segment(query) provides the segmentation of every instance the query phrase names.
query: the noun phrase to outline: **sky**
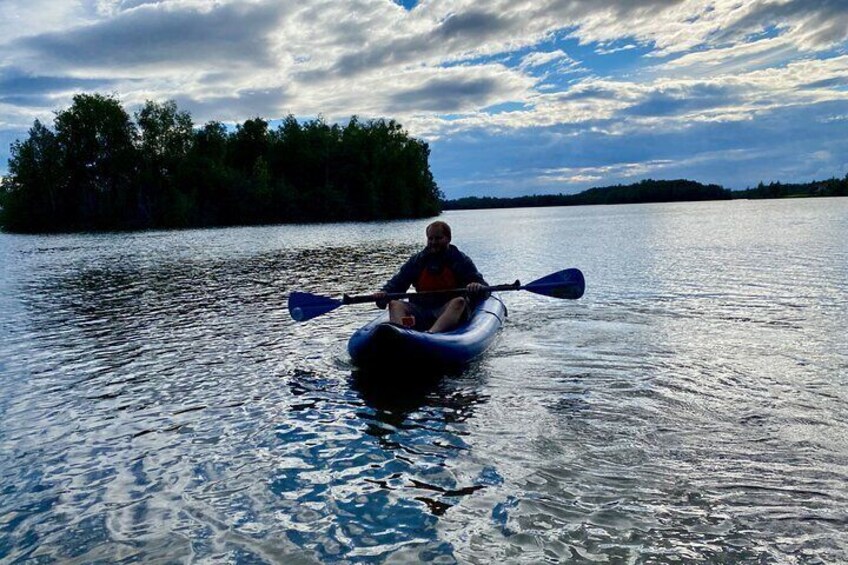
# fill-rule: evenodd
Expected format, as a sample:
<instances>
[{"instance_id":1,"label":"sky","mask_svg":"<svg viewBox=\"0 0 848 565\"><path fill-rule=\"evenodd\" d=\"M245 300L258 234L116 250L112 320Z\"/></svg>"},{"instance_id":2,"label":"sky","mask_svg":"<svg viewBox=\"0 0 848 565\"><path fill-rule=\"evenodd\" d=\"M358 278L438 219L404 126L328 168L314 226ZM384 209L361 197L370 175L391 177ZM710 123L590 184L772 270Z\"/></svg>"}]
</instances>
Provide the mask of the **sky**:
<instances>
[{"instance_id":1,"label":"sky","mask_svg":"<svg viewBox=\"0 0 848 565\"><path fill-rule=\"evenodd\" d=\"M270 121L288 116L346 124L350 117L394 119L431 147L430 168L446 198L564 193L642 180L685 178L741 190L765 182L806 182L848 175L848 0L423 0L159 0L0 0L0 175L6 172L11 142L24 138L36 118L48 125L78 92L114 94L132 115L146 100L173 100L200 125L212 120L235 124L258 116Z\"/></svg>"}]
</instances>

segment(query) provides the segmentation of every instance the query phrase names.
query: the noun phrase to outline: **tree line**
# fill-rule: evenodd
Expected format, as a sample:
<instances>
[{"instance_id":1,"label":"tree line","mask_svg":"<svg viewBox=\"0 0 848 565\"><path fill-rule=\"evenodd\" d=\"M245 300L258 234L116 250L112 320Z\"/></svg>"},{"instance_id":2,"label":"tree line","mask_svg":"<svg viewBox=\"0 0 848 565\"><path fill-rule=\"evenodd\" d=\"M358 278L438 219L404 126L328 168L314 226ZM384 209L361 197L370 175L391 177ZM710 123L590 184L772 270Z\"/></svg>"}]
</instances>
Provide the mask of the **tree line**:
<instances>
[{"instance_id":1,"label":"tree line","mask_svg":"<svg viewBox=\"0 0 848 565\"><path fill-rule=\"evenodd\" d=\"M730 199L730 191L714 184L706 185L690 180L644 180L634 184L589 189L578 194L567 194L535 195L507 198L477 197L467 197L444 202L443 209L464 209L522 207L562 206L609 204L624 204L658 202Z\"/></svg>"},{"instance_id":2,"label":"tree line","mask_svg":"<svg viewBox=\"0 0 848 565\"><path fill-rule=\"evenodd\" d=\"M757 187L732 192L734 198L745 198L752 199L775 198L814 197L821 197L848 196L848 175L842 179L833 178L822 181L815 181L808 183L790 183L772 182L767 185L761 182Z\"/></svg>"},{"instance_id":3,"label":"tree line","mask_svg":"<svg viewBox=\"0 0 848 565\"><path fill-rule=\"evenodd\" d=\"M289 114L274 130L259 116L231 129L216 120L196 128L189 113L178 109L176 102L148 102L131 117L115 97L98 94L76 94L71 107L56 113L52 129L36 119L27 139L12 144L7 176L0 187L0 223L7 231L34 232L202 227L269 223L378 220L434 216L440 212L441 194L429 169L429 145L408 135L401 125L392 120L359 121L355 116L344 126L326 124L321 118L301 123Z\"/></svg>"},{"instance_id":4,"label":"tree line","mask_svg":"<svg viewBox=\"0 0 848 565\"><path fill-rule=\"evenodd\" d=\"M760 183L757 187L744 190L730 190L714 184L705 185L692 180L644 180L633 184L594 188L575 194L532 195L508 198L486 197L465 197L443 202L443 210L466 209L561 206L646 203L660 202L772 198L828 196L848 196L848 175L843 179L832 179L801 184L771 183L767 185Z\"/></svg>"}]
</instances>

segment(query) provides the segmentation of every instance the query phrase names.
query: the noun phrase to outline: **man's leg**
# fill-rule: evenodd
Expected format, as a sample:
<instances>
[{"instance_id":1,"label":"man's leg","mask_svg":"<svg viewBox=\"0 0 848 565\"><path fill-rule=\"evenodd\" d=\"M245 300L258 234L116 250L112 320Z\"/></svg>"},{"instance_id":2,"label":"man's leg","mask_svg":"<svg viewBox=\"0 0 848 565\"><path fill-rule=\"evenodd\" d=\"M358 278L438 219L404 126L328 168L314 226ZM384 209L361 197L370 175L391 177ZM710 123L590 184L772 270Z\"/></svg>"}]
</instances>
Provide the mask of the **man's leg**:
<instances>
[{"instance_id":1,"label":"man's leg","mask_svg":"<svg viewBox=\"0 0 848 565\"><path fill-rule=\"evenodd\" d=\"M400 300L391 300L388 305L390 318L390 322L397 325L402 325L402 318L411 314L411 309L408 302Z\"/></svg>"},{"instance_id":2,"label":"man's leg","mask_svg":"<svg viewBox=\"0 0 848 565\"><path fill-rule=\"evenodd\" d=\"M449 301L444 307L441 313L433 325L428 331L430 333L436 333L449 331L458 326L464 315L468 307L468 300L464 297L456 297Z\"/></svg>"}]
</instances>

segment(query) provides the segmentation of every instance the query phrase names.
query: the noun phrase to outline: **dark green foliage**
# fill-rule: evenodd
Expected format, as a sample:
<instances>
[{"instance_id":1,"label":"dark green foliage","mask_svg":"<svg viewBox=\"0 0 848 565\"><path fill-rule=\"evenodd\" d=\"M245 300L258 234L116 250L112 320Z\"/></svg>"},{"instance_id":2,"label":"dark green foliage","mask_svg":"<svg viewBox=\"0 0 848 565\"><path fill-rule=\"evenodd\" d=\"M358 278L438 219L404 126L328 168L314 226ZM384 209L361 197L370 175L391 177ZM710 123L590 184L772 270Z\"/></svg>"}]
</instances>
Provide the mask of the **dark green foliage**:
<instances>
[{"instance_id":1,"label":"dark green foliage","mask_svg":"<svg viewBox=\"0 0 848 565\"><path fill-rule=\"evenodd\" d=\"M554 195L539 195L511 198L479 198L471 197L443 203L445 209L493 208L500 207L529 207L639 203L731 199L731 192L717 185L704 185L694 181L684 180L645 180L631 185L619 185L603 188L593 188L577 194L569 195L558 194Z\"/></svg>"},{"instance_id":2,"label":"dark green foliage","mask_svg":"<svg viewBox=\"0 0 848 565\"><path fill-rule=\"evenodd\" d=\"M13 144L9 164L9 176L4 180L0 194L1 218L6 229L17 231L41 231L91 229L111 229L120 226L128 216L128 205L137 168L136 128L118 102L112 98L99 95L77 95L70 109L58 112L54 121L55 133L36 121L27 140Z\"/></svg>"},{"instance_id":3,"label":"dark green foliage","mask_svg":"<svg viewBox=\"0 0 848 565\"><path fill-rule=\"evenodd\" d=\"M9 161L9 176L2 182L2 209L4 224L8 230L18 231L29 229L36 231L45 231L62 222L63 212L66 208L67 198L65 177L60 160L59 146L55 134L36 120L29 132L29 137L25 142L17 141L12 147L12 152L15 157Z\"/></svg>"},{"instance_id":4,"label":"dark green foliage","mask_svg":"<svg viewBox=\"0 0 848 565\"><path fill-rule=\"evenodd\" d=\"M842 179L831 178L827 180L801 184L786 184L775 181L766 186L762 182L755 188L734 192L734 198L746 198L751 199L774 198L830 196L848 196L848 175Z\"/></svg>"},{"instance_id":5,"label":"dark green foliage","mask_svg":"<svg viewBox=\"0 0 848 565\"><path fill-rule=\"evenodd\" d=\"M180 173L194 141L193 121L188 113L178 111L176 104L172 101L161 104L149 100L135 115L140 135L139 151L138 156L140 167L137 179L132 220L126 227L132 228L149 226L178 227L189 224L193 202L178 183Z\"/></svg>"},{"instance_id":6,"label":"dark green foliage","mask_svg":"<svg viewBox=\"0 0 848 565\"><path fill-rule=\"evenodd\" d=\"M646 180L630 185L620 185L602 188L593 188L574 195L537 195L509 198L481 197L468 197L443 202L443 209L470 209L585 205L714 200L748 198L769 198L827 196L848 196L848 175L844 179L833 179L805 184L787 184L773 183L767 186L761 183L757 188L740 191L732 191L717 185L704 185L695 181L683 180Z\"/></svg>"},{"instance_id":7,"label":"dark green foliage","mask_svg":"<svg viewBox=\"0 0 848 565\"><path fill-rule=\"evenodd\" d=\"M210 122L195 130L190 114L179 110L174 102L147 102L135 115L134 123L114 98L100 95L77 95L71 108L57 113L54 132L36 121L27 140L13 144L7 177L0 188L0 221L6 230L23 232L190 227L267 223L336 221L424 217L440 213L441 195L429 170L429 146L411 137L394 121L376 120L363 123L354 117L347 126L329 125L319 118L302 124L289 115L276 130L260 117L249 119L230 132L219 122Z\"/></svg>"},{"instance_id":8,"label":"dark green foliage","mask_svg":"<svg viewBox=\"0 0 848 565\"><path fill-rule=\"evenodd\" d=\"M129 196L138 165L136 146L137 131L129 116L115 98L98 95L76 95L71 108L57 113L54 123L59 150L59 161L66 176L64 180L65 208L61 215L61 229L116 229L125 221Z\"/></svg>"}]
</instances>

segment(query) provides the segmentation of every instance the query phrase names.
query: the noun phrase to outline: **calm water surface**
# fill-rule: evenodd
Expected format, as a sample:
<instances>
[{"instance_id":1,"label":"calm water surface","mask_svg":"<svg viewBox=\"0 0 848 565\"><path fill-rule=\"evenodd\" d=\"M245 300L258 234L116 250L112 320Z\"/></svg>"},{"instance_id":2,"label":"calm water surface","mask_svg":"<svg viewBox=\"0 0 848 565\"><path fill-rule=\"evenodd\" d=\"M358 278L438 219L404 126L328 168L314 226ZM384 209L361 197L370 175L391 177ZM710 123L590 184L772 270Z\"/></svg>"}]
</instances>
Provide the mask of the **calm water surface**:
<instances>
[{"instance_id":1,"label":"calm water surface","mask_svg":"<svg viewBox=\"0 0 848 565\"><path fill-rule=\"evenodd\" d=\"M357 225L291 226L107 235L0 236L0 561L7 562L463 563L616 562L690 562L832 563L848 561L848 198L452 212L444 216L454 226L454 242L471 255L491 283L528 281L566 267L582 268L588 291L580 301L560 301L527 293L504 293L510 316L491 352L465 371L422 386L410 382L411 368L399 368L391 383L374 386L352 368L346 353L347 336L376 313L366 305L346 307L306 323L292 323L286 311L286 293L301 290L333 295L374 291L423 240L425 221Z\"/></svg>"}]
</instances>

